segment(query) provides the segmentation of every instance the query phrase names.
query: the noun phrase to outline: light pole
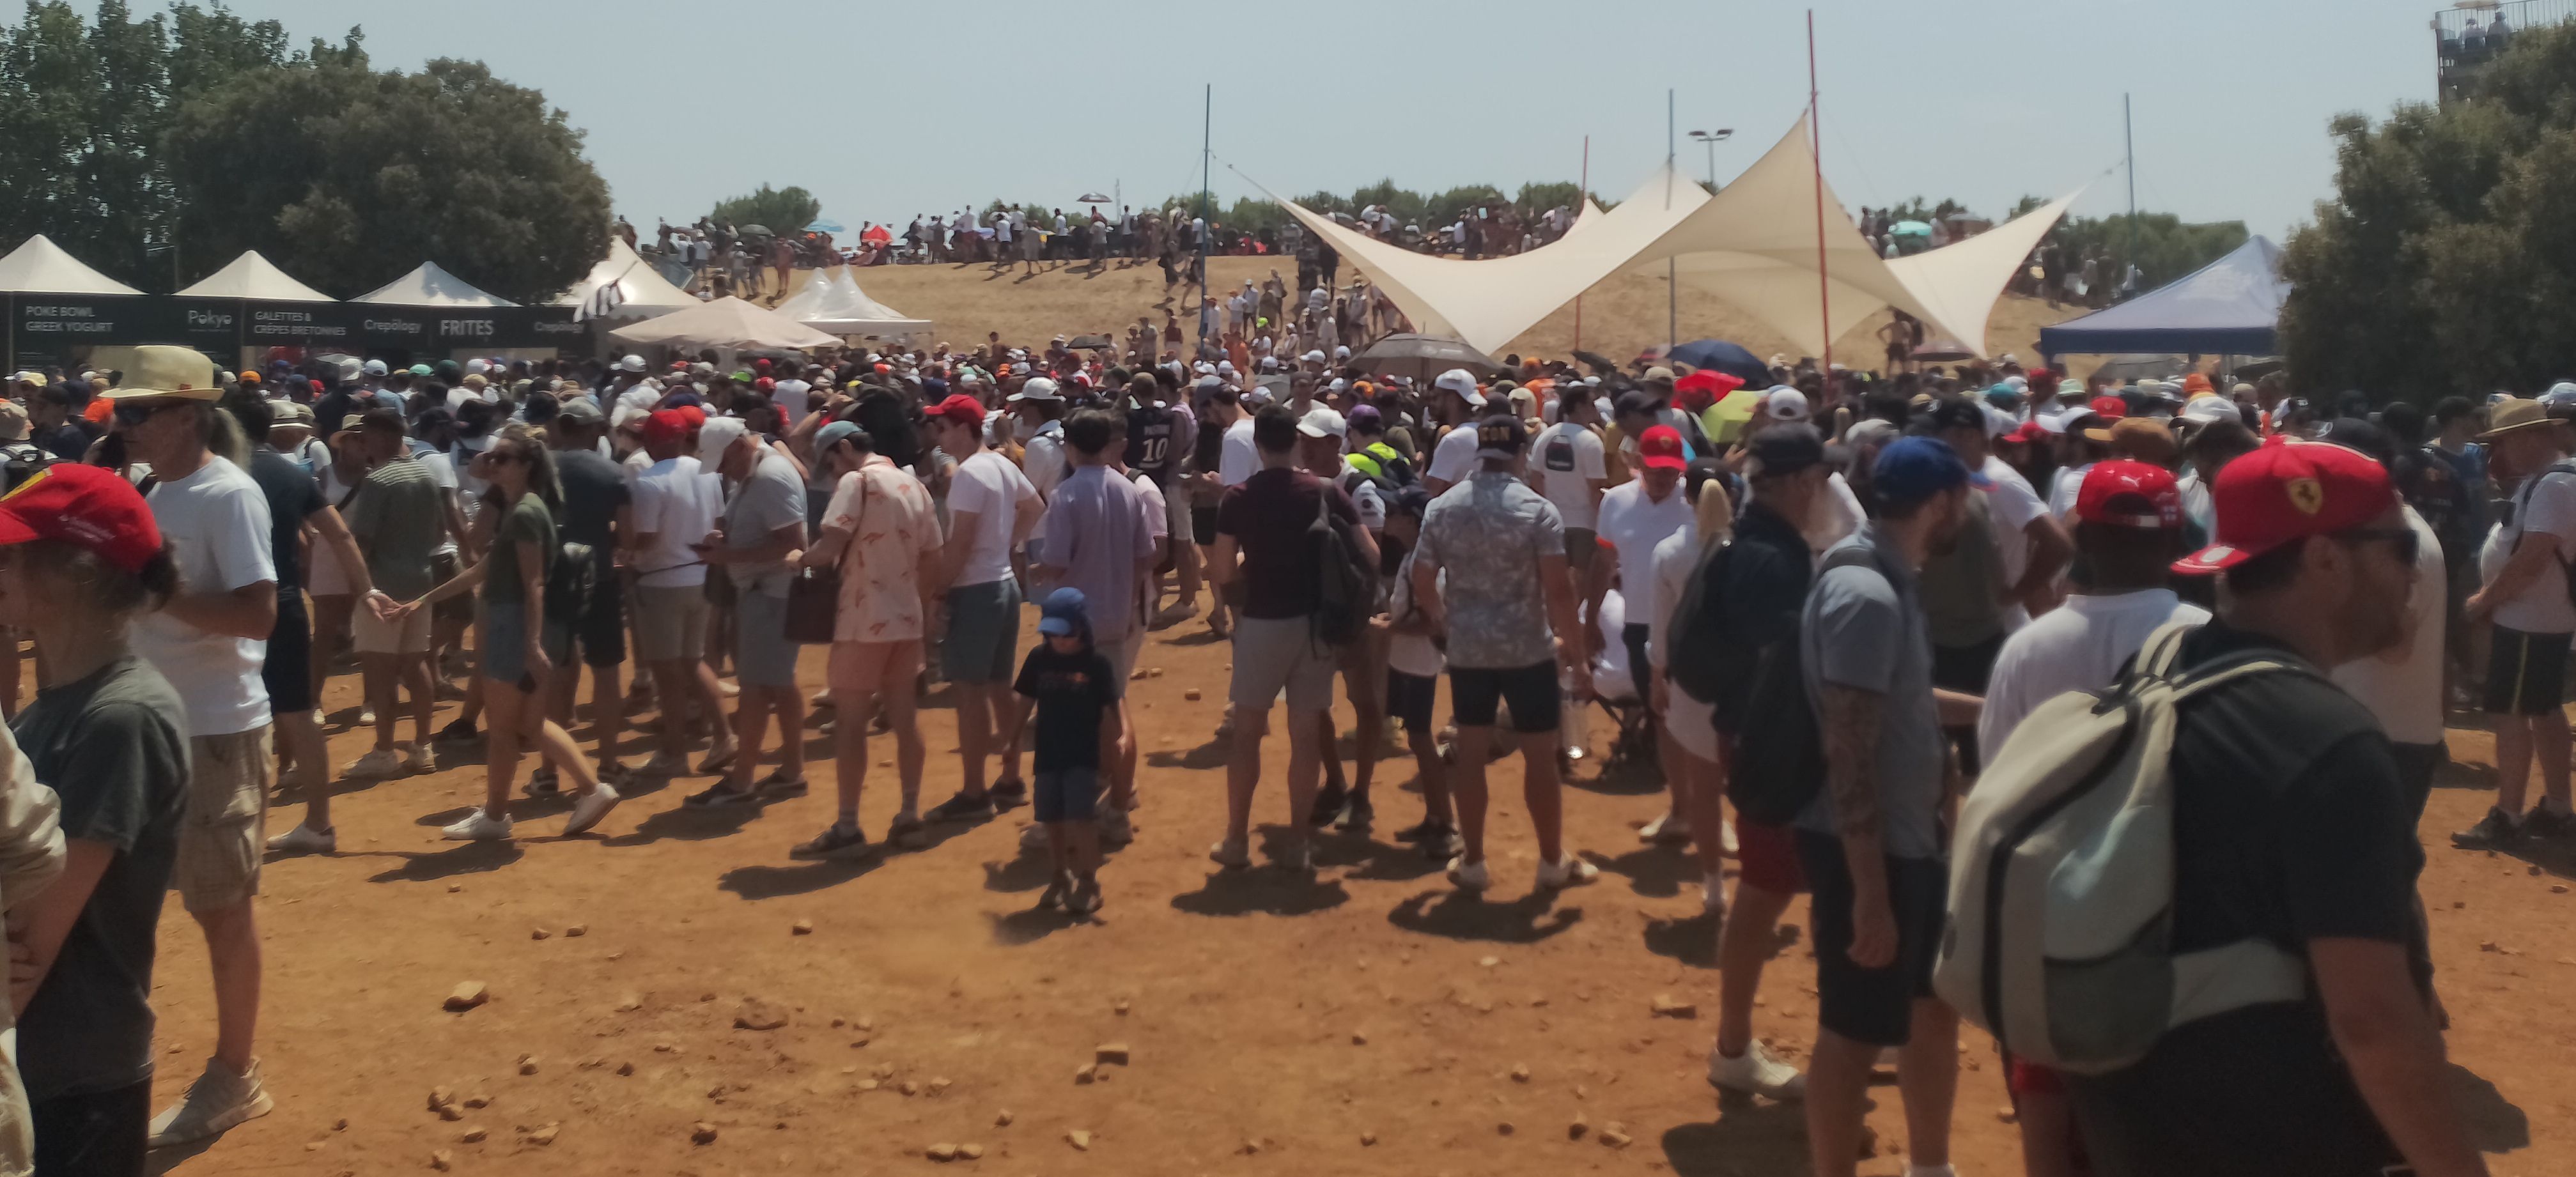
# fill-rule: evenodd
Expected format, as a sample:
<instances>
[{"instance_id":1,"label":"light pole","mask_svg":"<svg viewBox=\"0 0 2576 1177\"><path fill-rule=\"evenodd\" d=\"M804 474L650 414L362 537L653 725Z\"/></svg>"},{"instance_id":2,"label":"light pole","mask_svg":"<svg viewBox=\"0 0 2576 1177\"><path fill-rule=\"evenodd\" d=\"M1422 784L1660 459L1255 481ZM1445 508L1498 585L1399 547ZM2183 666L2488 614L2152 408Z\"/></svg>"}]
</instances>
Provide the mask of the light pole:
<instances>
[{"instance_id":1,"label":"light pole","mask_svg":"<svg viewBox=\"0 0 2576 1177\"><path fill-rule=\"evenodd\" d=\"M1728 140L1732 134L1732 128L1721 128L1714 131L1695 130L1689 133L1692 139L1703 144L1708 148L1709 186L1712 194L1718 189L1714 164L1714 149L1717 144Z\"/></svg>"}]
</instances>

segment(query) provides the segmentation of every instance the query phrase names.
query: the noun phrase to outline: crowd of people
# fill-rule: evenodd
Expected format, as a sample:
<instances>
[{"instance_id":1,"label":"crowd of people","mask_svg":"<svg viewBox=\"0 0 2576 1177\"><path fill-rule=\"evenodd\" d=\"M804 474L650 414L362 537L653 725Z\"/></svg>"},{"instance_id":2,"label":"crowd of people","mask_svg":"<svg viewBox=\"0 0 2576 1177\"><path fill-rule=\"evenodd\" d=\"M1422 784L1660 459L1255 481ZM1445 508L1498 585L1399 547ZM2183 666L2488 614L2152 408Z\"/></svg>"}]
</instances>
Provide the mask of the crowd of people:
<instances>
[{"instance_id":1,"label":"crowd of people","mask_svg":"<svg viewBox=\"0 0 2576 1177\"><path fill-rule=\"evenodd\" d=\"M2498 804L2459 844L2509 850L2571 835L2565 668L2576 625L2565 560L2576 556L2576 384L2535 399L2321 407L2265 382L2109 385L2003 363L1886 376L1781 361L1769 385L1644 362L1621 369L1527 358L1417 381L1363 372L1330 336L1277 343L1291 294L1277 278L1220 301L1217 353L1184 360L1173 329L1140 322L1125 364L1110 347L849 350L720 370L711 356L566 362L312 360L226 374L188 348L141 348L125 372L22 372L0 414L0 621L33 635L39 686L13 709L0 829L18 1033L0 1162L52 1175L140 1173L146 1148L205 1140L272 1107L257 1064L259 876L276 858L335 851L334 780L422 772L436 744L481 741L487 792L445 838L504 841L541 813L566 837L595 830L638 776L701 778L683 807L741 806L809 791L808 709L833 711L833 819L790 855L839 861L924 845L932 827L1028 807L1024 847L1050 864L1041 905L1083 916L1103 908L1103 854L1135 839L1140 716L1123 698L1148 631L1204 620L1232 649L1224 720L1226 816L1207 857L1243 871L1274 721L1288 742L1278 871L1312 873L1307 830L1375 831L1380 762L1400 727L1422 802L1397 830L1469 894L1506 886L1490 853L1493 777L1517 756L1540 893L1591 882L1600 867L1566 839L1561 788L1597 696L1670 800L1640 839L1694 854L1717 931L1722 993L1708 1076L1719 1089L1803 1101L1816 1174L1851 1174L1873 1065L1894 1051L1913 1175L1947 1174L1962 1015L2002 1035L2031 1173L2483 1173L2446 1091L2414 833L2441 750L2445 703L2479 701L2498 728ZM2260 944L2288 963L2296 993L2168 1023L2118 1066L2065 1066L2065 1045L2001 1031L2010 1010L1933 995L1951 896L1950 840L1994 790L2023 789L2061 765L2067 692L2135 692L2189 682L2154 774L2171 795L2170 903L2157 960ZM206 937L219 1021L215 1054L177 1105L150 1108L154 928L170 887ZM1819 1024L1806 1074L1763 1046L1754 998L1784 909L1809 893ZM345 652L361 669L371 748L350 764L327 763L317 695ZM960 789L925 806L921 693L937 681L958 713ZM860 806L876 735L894 742L895 814L864 830ZM620 758L628 718L651 714L649 760ZM1335 678L1357 724L1348 769L1335 741ZM818 645L828 690L808 699L796 669ZM303 816L270 836L271 793Z\"/></svg>"}]
</instances>

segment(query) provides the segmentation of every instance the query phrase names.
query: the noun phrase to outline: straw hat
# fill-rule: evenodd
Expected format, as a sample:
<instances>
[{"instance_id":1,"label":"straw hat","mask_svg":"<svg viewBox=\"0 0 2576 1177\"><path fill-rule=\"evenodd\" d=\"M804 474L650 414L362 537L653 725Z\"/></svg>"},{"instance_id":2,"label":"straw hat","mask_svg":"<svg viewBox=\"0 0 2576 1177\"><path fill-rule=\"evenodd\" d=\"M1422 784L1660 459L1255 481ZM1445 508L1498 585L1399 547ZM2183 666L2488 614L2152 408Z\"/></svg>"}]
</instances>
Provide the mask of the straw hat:
<instances>
[{"instance_id":1,"label":"straw hat","mask_svg":"<svg viewBox=\"0 0 2576 1177\"><path fill-rule=\"evenodd\" d=\"M125 383L102 394L105 400L117 400L166 397L203 401L216 401L221 396L222 388L213 361L195 349L182 346L151 345L134 348L135 357Z\"/></svg>"},{"instance_id":2,"label":"straw hat","mask_svg":"<svg viewBox=\"0 0 2576 1177\"><path fill-rule=\"evenodd\" d=\"M2480 440L2491 440L2509 432L2553 424L2545 405L2535 399L2509 398L2491 405L2488 415L2488 429L2479 436Z\"/></svg>"}]
</instances>

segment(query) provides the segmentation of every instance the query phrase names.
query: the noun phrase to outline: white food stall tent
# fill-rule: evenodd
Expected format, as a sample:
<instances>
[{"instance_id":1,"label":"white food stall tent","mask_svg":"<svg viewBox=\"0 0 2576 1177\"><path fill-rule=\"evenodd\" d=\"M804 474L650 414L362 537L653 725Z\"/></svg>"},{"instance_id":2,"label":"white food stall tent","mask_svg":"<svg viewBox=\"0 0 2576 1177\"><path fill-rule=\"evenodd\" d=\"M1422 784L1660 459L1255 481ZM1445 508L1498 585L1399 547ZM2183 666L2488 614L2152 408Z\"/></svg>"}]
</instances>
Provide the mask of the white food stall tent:
<instances>
[{"instance_id":1,"label":"white food stall tent","mask_svg":"<svg viewBox=\"0 0 2576 1177\"><path fill-rule=\"evenodd\" d=\"M178 296L259 301L310 302L332 302L337 301L288 275L255 250L245 252L221 269L192 285L176 292Z\"/></svg>"},{"instance_id":2,"label":"white food stall tent","mask_svg":"<svg viewBox=\"0 0 2576 1177\"><path fill-rule=\"evenodd\" d=\"M518 304L490 295L448 272L433 262L425 261L412 271L376 290L352 300L353 302L403 306L512 307Z\"/></svg>"},{"instance_id":3,"label":"white food stall tent","mask_svg":"<svg viewBox=\"0 0 2576 1177\"><path fill-rule=\"evenodd\" d=\"M840 340L766 308L730 296L613 330L610 336L633 345L683 348L754 349L809 349L839 345Z\"/></svg>"},{"instance_id":4,"label":"white food stall tent","mask_svg":"<svg viewBox=\"0 0 2576 1177\"><path fill-rule=\"evenodd\" d=\"M110 278L83 264L42 234L36 234L0 260L0 292L105 295L138 295L143 292Z\"/></svg>"}]
</instances>

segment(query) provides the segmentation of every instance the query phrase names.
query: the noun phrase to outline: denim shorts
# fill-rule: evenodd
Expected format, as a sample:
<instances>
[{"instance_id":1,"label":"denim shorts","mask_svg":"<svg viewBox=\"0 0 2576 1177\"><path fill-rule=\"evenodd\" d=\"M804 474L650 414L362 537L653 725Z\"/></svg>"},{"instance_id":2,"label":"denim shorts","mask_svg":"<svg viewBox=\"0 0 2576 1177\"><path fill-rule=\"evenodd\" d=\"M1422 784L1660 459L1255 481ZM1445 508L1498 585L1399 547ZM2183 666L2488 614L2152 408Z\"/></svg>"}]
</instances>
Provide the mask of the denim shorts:
<instances>
[{"instance_id":1,"label":"denim shorts","mask_svg":"<svg viewBox=\"0 0 2576 1177\"><path fill-rule=\"evenodd\" d=\"M1077 767L1034 772L1032 780L1032 806L1034 820L1040 823L1094 820L1101 787L1094 769Z\"/></svg>"}]
</instances>

